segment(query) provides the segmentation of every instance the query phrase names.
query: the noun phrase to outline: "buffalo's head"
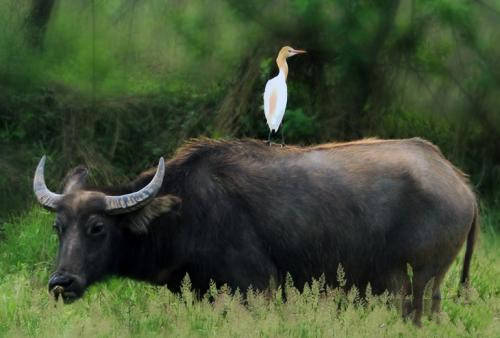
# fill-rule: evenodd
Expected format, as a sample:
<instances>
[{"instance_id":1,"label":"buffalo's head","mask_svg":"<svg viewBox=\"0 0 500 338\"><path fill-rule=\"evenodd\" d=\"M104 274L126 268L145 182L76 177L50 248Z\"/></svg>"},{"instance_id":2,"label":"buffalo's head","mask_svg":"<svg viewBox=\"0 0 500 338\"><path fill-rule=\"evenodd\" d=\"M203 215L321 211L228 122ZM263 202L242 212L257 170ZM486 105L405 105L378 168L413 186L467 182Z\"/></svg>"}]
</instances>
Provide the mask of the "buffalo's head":
<instances>
[{"instance_id":1,"label":"buffalo's head","mask_svg":"<svg viewBox=\"0 0 500 338\"><path fill-rule=\"evenodd\" d=\"M125 233L139 235L147 232L147 227L151 220L168 211L179 202L179 198L169 195L156 197L162 185L165 169L164 161L161 157L155 174L151 181L140 190L119 196L110 196L98 191L86 190L87 169L80 167L73 169L64 180L62 195L50 191L45 184L44 173L45 155L40 161L36 170L33 185L35 194L39 202L46 208L56 212L54 227L59 239L59 245L56 271L51 275L48 287L57 299L60 295L66 303L81 296L88 285L108 275L116 273L120 253L119 246L123 244Z\"/></svg>"}]
</instances>

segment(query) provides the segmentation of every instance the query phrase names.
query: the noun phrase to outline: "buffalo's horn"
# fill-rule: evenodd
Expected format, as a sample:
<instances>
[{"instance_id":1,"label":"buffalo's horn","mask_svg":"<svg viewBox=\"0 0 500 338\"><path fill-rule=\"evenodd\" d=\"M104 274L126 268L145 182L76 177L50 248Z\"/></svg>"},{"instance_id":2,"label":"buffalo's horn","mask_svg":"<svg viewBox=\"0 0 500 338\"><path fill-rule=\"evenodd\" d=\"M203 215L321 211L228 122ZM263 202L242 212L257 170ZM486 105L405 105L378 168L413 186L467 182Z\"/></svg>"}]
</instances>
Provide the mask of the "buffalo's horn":
<instances>
[{"instance_id":1,"label":"buffalo's horn","mask_svg":"<svg viewBox=\"0 0 500 338\"><path fill-rule=\"evenodd\" d=\"M59 201L62 197L62 195L51 192L47 187L45 182L44 175L44 169L46 158L45 154L39 162L35 174L34 178L33 185L34 192L40 204L46 208L51 210L55 210Z\"/></svg>"},{"instance_id":2,"label":"buffalo's horn","mask_svg":"<svg viewBox=\"0 0 500 338\"><path fill-rule=\"evenodd\" d=\"M119 196L105 196L106 206L106 212L112 214L126 213L137 209L143 206L156 196L162 185L165 170L164 159L161 157L155 174L151 182L139 191Z\"/></svg>"}]
</instances>

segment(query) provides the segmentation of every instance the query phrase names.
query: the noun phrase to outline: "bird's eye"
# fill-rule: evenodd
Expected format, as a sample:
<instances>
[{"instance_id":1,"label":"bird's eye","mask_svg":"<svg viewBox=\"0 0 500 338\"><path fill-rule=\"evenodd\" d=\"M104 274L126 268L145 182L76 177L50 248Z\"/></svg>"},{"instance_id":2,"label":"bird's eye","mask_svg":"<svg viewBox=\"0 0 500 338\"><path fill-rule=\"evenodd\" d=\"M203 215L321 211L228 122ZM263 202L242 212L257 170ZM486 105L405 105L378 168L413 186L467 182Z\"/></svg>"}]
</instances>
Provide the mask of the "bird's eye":
<instances>
[{"instance_id":1,"label":"bird's eye","mask_svg":"<svg viewBox=\"0 0 500 338\"><path fill-rule=\"evenodd\" d=\"M97 235L101 234L104 228L104 224L101 222L96 222L89 226L88 233L91 235Z\"/></svg>"}]
</instances>

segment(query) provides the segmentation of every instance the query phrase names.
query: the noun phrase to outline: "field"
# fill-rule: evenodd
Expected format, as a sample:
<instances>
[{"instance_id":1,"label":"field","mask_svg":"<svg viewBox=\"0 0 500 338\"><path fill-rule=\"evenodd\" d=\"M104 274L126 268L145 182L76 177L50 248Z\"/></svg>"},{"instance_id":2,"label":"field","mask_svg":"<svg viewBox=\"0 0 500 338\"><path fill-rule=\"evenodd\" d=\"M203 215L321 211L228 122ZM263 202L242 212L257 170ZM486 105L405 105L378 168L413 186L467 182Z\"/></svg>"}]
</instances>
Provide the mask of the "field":
<instances>
[{"instance_id":1,"label":"field","mask_svg":"<svg viewBox=\"0 0 500 338\"><path fill-rule=\"evenodd\" d=\"M400 319L398 302L389 295L372 296L368 289L366 299L360 299L357 290L344 291L327 287L320 281L315 281L301 293L288 283L281 289L263 294L250 291L245 302L238 290L232 294L227 288L211 288L207 295L197 296L190 288L189 278L186 276L181 294L174 294L167 289L129 280L114 278L90 287L82 299L69 305L54 301L47 292L47 281L53 265L57 244L52 228L53 215L37 206L23 216L14 218L4 224L0 237L0 336L39 336L43 337L62 336L70 337L77 336L239 336L297 336L301 337L336 336L344 337L419 336L459 336L498 337L500 333L500 239L496 225L500 219L500 211L483 210L480 241L474 256L471 272L471 287L457 297L459 276L463 253L457 257L443 284L443 312L431 320L425 317L422 329ZM342 271L339 270L338 280L343 280ZM287 302L282 301L286 294Z\"/></svg>"}]
</instances>

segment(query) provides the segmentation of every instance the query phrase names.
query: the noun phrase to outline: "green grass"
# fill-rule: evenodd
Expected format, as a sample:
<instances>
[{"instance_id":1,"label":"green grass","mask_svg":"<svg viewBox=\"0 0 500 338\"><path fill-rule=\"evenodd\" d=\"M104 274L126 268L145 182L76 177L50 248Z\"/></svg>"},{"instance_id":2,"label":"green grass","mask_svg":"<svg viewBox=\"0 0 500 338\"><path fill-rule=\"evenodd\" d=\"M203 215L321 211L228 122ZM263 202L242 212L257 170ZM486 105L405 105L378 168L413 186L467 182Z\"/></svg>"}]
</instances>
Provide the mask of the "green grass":
<instances>
[{"instance_id":1,"label":"green grass","mask_svg":"<svg viewBox=\"0 0 500 338\"><path fill-rule=\"evenodd\" d=\"M207 295L198 298L191 290L189 280L185 279L182 293L175 294L164 288L124 279L113 278L91 287L81 300L67 306L54 301L47 292L47 280L51 271L56 249L56 238L51 229L53 215L39 208L35 208L23 216L4 224L0 238L0 336L105 336L284 336L315 337L319 336L364 337L393 336L463 336L498 337L500 330L500 254L500 242L493 225L500 219L498 212L483 212L483 233L473 260L470 288L461 299L456 297L463 253L457 258L444 281L443 290L443 312L432 320L425 318L421 330L401 319L396 301L387 295L360 299L355 289L347 293L326 287L319 281L314 282L301 293L288 284L281 290L266 294L250 292L245 303L239 292L231 293L225 288L211 288ZM285 293L288 301L282 301Z\"/></svg>"}]
</instances>

